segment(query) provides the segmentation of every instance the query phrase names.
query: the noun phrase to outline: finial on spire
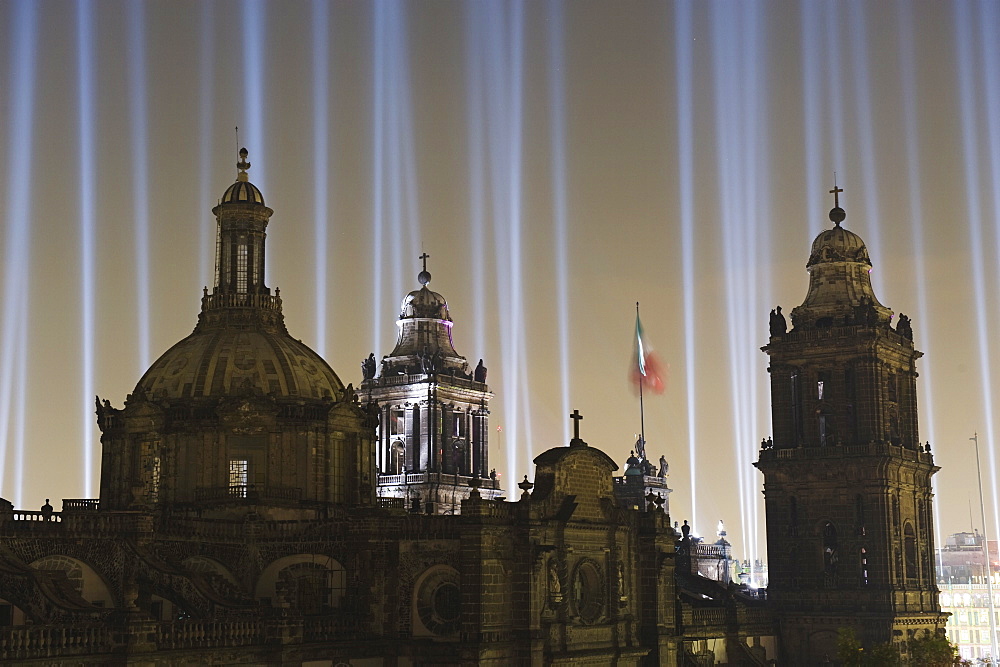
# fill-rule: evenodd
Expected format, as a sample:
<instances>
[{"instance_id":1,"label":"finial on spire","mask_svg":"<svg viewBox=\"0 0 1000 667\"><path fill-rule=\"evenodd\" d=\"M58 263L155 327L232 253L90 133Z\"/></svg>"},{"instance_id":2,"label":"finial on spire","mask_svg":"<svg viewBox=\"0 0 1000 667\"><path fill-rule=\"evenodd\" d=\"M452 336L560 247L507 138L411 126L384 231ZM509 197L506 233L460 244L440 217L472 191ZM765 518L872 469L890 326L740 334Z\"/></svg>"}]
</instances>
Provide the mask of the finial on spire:
<instances>
[{"instance_id":1,"label":"finial on spire","mask_svg":"<svg viewBox=\"0 0 1000 667\"><path fill-rule=\"evenodd\" d=\"M425 252L419 257L423 263L423 269L418 275L418 282L422 285L427 285L431 280L431 274L427 270L427 259L431 256Z\"/></svg>"},{"instance_id":2,"label":"finial on spire","mask_svg":"<svg viewBox=\"0 0 1000 667\"><path fill-rule=\"evenodd\" d=\"M845 190L837 186L836 171L835 174L835 187L829 192L835 196L835 207L830 210L829 217L831 221L835 223L838 228L846 217L846 212L839 205L839 194Z\"/></svg>"},{"instance_id":3,"label":"finial on spire","mask_svg":"<svg viewBox=\"0 0 1000 667\"><path fill-rule=\"evenodd\" d=\"M237 168L239 169L238 178L239 181L248 181L247 171L252 165L247 161L248 153L247 149L245 147L240 149L239 154L240 160L237 164Z\"/></svg>"}]
</instances>

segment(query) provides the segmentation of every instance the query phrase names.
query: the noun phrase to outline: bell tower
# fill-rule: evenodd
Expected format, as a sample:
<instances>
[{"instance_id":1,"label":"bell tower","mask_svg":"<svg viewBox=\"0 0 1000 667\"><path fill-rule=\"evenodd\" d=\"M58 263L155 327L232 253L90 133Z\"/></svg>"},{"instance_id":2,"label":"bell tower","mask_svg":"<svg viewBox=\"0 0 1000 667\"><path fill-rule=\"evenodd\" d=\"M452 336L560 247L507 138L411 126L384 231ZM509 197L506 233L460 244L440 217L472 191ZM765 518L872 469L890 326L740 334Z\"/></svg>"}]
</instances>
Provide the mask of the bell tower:
<instances>
[{"instance_id":1,"label":"bell tower","mask_svg":"<svg viewBox=\"0 0 1000 667\"><path fill-rule=\"evenodd\" d=\"M453 324L444 296L427 288L431 278L426 262L430 255L423 253L423 268L417 277L422 288L410 292L402 301L395 348L378 365L373 354L362 363L363 379L359 393L377 408L380 416L376 459L378 470L378 496L389 498L403 498L410 511L444 514L459 514L462 502L476 486L482 498L494 499L503 493L488 460L488 405L492 395L486 383L487 370L481 359L475 369L455 350L451 332Z\"/></svg>"},{"instance_id":2,"label":"bell tower","mask_svg":"<svg viewBox=\"0 0 1000 667\"><path fill-rule=\"evenodd\" d=\"M840 188L834 187L835 205L829 216L833 226L815 237L806 267L811 277L805 300L791 312L791 331L779 307L771 312L769 343L761 349L769 356L773 438L764 441L756 467L763 473L770 580L768 594L780 622L784 659L791 664L818 664L836 657L838 628L852 628L864 645L895 641L905 656L907 640L923 632L943 629L946 617L940 611L935 575L931 476L939 469L917 434L916 360L923 354L914 349L910 320L901 314L893 327L893 312L878 301L870 282L871 263L863 239L841 226L847 215L839 205Z\"/></svg>"}]
</instances>

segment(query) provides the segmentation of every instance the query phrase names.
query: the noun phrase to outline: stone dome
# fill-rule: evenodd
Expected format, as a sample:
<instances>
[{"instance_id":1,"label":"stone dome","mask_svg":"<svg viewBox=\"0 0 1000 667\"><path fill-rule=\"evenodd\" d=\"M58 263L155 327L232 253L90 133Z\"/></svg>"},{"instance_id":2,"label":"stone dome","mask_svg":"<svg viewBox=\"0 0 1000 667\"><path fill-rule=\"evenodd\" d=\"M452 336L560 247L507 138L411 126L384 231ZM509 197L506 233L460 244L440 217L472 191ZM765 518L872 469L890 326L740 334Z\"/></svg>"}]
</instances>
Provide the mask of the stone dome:
<instances>
[{"instance_id":1,"label":"stone dome","mask_svg":"<svg viewBox=\"0 0 1000 667\"><path fill-rule=\"evenodd\" d=\"M255 204L265 206L264 198L260 190L253 184L246 180L237 180L224 192L220 204L235 203L244 203Z\"/></svg>"},{"instance_id":2,"label":"stone dome","mask_svg":"<svg viewBox=\"0 0 1000 667\"><path fill-rule=\"evenodd\" d=\"M137 383L136 392L143 391L150 399L192 399L250 393L269 394L279 398L331 399L340 400L344 386L333 370L318 354L302 343L281 332L221 328L195 332L172 347L155 362Z\"/></svg>"},{"instance_id":3,"label":"stone dome","mask_svg":"<svg viewBox=\"0 0 1000 667\"><path fill-rule=\"evenodd\" d=\"M425 287L411 292L402 300L400 319L422 318L451 321L450 315L446 301L442 295Z\"/></svg>"},{"instance_id":4,"label":"stone dome","mask_svg":"<svg viewBox=\"0 0 1000 667\"><path fill-rule=\"evenodd\" d=\"M870 259L864 241L856 234L836 224L832 229L823 230L813 242L807 267L820 263L845 261L862 263L871 266Z\"/></svg>"}]
</instances>

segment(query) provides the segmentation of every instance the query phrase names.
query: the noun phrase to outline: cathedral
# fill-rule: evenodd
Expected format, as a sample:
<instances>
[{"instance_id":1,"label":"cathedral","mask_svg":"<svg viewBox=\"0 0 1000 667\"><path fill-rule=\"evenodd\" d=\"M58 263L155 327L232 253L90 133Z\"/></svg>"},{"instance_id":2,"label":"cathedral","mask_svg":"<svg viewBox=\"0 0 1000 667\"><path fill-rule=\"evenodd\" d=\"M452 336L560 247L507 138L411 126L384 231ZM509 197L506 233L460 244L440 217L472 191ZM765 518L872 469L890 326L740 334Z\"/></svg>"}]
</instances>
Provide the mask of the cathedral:
<instances>
[{"instance_id":1,"label":"cathedral","mask_svg":"<svg viewBox=\"0 0 1000 667\"><path fill-rule=\"evenodd\" d=\"M706 543L670 519L666 463L651 465L641 441L624 468L586 440L580 413L573 411L573 439L540 453L517 489L501 489L488 457L490 389L484 359L474 366L455 349L447 300L431 288L425 253L417 289L402 297L394 349L362 361L359 385L344 382L324 360L285 328L280 293L264 285L267 229L273 212L249 177L248 152L242 149L237 177L213 210L217 223L216 272L193 331L154 362L119 408L99 397L95 406L102 447L100 499L70 499L29 512L0 499L0 660L37 665L224 664L343 666L472 665L832 665L838 628L853 628L863 644L894 642L905 658L909 638L944 629L933 572L932 495L933 456L917 435L915 351L909 321L880 304L869 285L870 262L862 239L840 226L846 215L837 205L830 214L834 226L816 237L807 266L811 282L805 301L791 312L791 329L778 308L772 312L767 353L772 386L773 436L763 440L756 466L763 472L771 580L765 592L734 580L730 547L720 526L718 542Z\"/></svg>"}]
</instances>

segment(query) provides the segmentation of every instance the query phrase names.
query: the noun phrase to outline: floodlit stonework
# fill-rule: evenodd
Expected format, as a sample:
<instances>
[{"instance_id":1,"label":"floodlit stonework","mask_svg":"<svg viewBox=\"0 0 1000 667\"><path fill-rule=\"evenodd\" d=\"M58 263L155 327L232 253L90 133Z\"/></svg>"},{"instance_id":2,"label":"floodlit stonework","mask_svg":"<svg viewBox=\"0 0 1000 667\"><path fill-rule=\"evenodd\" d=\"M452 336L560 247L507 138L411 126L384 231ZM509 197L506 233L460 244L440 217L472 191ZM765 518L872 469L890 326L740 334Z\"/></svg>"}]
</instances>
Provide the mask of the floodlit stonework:
<instances>
[{"instance_id":1,"label":"floodlit stonework","mask_svg":"<svg viewBox=\"0 0 1000 667\"><path fill-rule=\"evenodd\" d=\"M642 441L619 477L616 461L581 437L580 415L574 411L574 438L535 457L532 479L501 490L488 460L489 391L484 361L473 368L453 347L447 301L429 288L427 265L401 306L396 347L377 363L374 353L363 362L361 385L344 384L326 362L285 330L280 295L263 284L266 230L273 213L248 177L247 153L241 150L240 175L213 210L218 220L217 274L193 332L154 362L120 408L98 398L96 417L102 433L101 496L25 512L0 500L0 660L39 665L121 664L416 665L749 665L822 663L828 634L843 624L865 628L864 640L904 640L910 631L943 628L931 563L930 476L937 468L916 437L915 352L909 335L870 294L861 239L841 230L817 239L809 270L823 281L794 313L791 332L773 316L770 344L776 434L762 448L758 466L765 474L771 587L768 593L731 580L731 548L720 525L715 544L704 543L670 520L666 460L648 462Z\"/></svg>"}]
</instances>

